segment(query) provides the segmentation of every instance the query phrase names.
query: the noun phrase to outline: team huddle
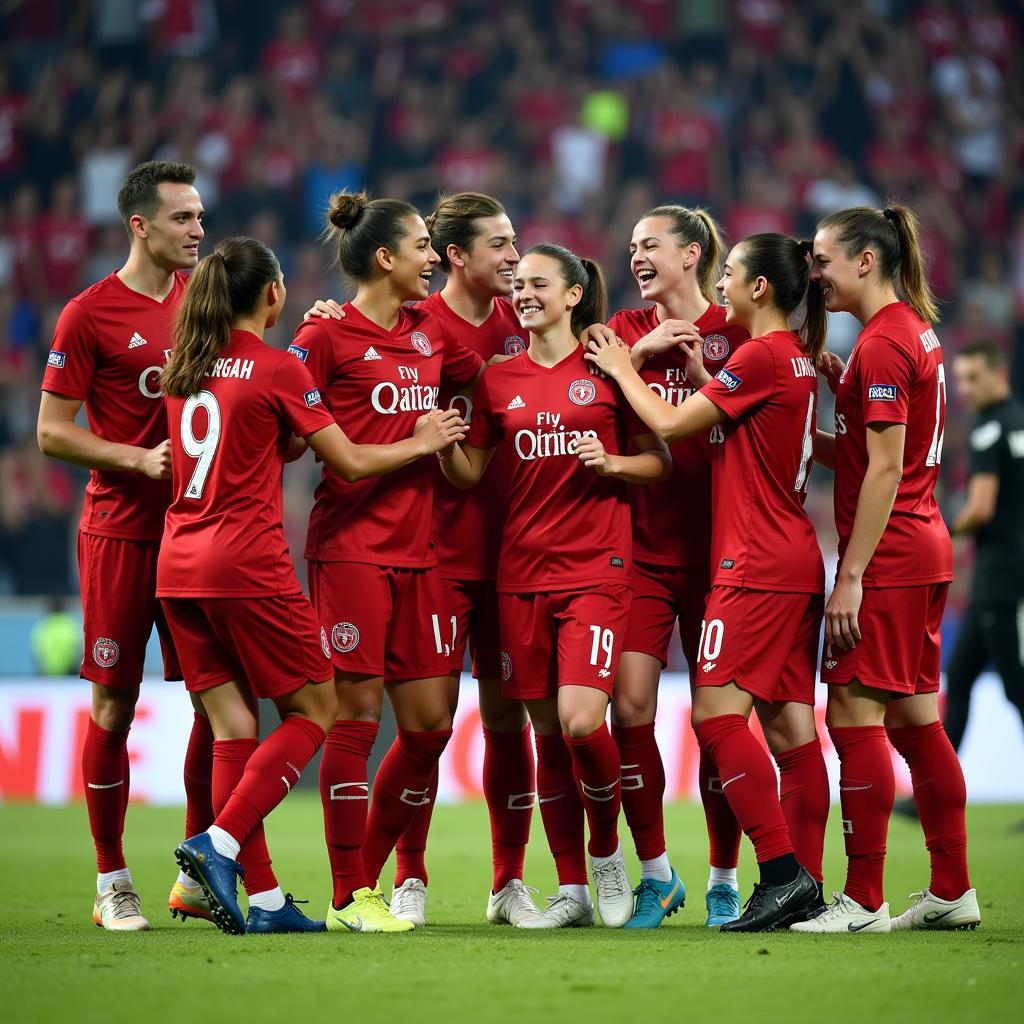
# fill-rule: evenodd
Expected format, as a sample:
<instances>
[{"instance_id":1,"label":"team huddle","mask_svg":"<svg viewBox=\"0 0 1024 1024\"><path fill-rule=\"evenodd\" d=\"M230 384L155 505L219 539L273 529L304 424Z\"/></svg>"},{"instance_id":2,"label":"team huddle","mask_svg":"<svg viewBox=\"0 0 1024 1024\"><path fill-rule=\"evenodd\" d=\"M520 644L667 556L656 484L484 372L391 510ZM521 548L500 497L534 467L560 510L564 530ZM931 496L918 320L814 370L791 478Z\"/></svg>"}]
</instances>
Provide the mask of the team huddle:
<instances>
[{"instance_id":1,"label":"team huddle","mask_svg":"<svg viewBox=\"0 0 1024 1024\"><path fill-rule=\"evenodd\" d=\"M327 233L355 299L317 302L284 352L263 342L284 307L287 288L274 252L255 238L228 238L200 261L202 207L190 165L150 162L132 170L117 199L132 245L127 264L69 302L57 325L43 383L38 436L44 452L91 469L78 540L86 646L81 674L93 687L82 769L98 871L94 923L114 931L148 929L121 847L130 777L126 745L152 625L159 629L167 680L184 680L196 712L185 758L186 821L169 908L175 916L208 918L226 933L315 931L404 932L427 923L427 839L467 647L478 683L493 867L486 920L532 930L593 925L651 930L684 905L686 890L668 855L662 806L666 780L655 735L658 683L676 627L689 667L709 853L706 925L725 931L869 932L978 926L979 906L967 872L964 776L938 716L941 619L952 571L952 545L934 499L946 413L944 367L912 212L901 206L840 211L820 222L813 243L767 233L739 240L727 254L708 212L669 204L647 211L635 225L628 253L643 307L610 313L601 267L553 243L517 252L512 223L498 199L473 192L443 196L427 219L407 203L342 192L331 197ZM322 747L319 782L333 890L324 921L306 918L277 882L262 824ZM891 917L883 886L887 824L895 796L889 743L908 761L932 876L906 912ZM826 725L838 755L847 883L826 903L821 868L830 792L813 712L818 667L829 690ZM309 599L297 579L282 527L282 467L311 448L323 467L306 534ZM804 504L812 462L834 470L840 568L826 606L823 558ZM557 871L558 891L539 909L522 870L535 803ZM863 327L847 365L826 349L826 311L850 311ZM367 767L387 694L398 730L369 790ZM753 845L760 876L743 908L736 866L743 832ZM818 375L836 395L835 435L817 428ZM282 722L260 742L257 697L273 700ZM642 867L635 887L623 862L620 811ZM398 865L389 901L379 879L392 850ZM757 713L770 755L749 728ZM446 284L428 295L438 266ZM84 402L90 428L74 423Z\"/></svg>"}]
</instances>

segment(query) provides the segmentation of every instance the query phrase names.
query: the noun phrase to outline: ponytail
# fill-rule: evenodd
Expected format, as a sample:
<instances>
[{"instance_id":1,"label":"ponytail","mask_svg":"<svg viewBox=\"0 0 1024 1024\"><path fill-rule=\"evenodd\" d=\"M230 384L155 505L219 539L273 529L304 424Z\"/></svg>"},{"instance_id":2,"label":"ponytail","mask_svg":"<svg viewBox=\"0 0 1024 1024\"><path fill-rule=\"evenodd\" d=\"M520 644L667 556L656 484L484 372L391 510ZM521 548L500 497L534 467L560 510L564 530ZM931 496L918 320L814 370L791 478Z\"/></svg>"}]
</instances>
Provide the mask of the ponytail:
<instances>
[{"instance_id":1,"label":"ponytail","mask_svg":"<svg viewBox=\"0 0 1024 1024\"><path fill-rule=\"evenodd\" d=\"M160 387L167 396L188 397L196 394L229 341L233 323L237 317L253 311L263 289L281 277L276 255L263 243L253 238L237 237L222 241L211 254L200 261L189 281L173 331L171 356L160 376Z\"/></svg>"},{"instance_id":2,"label":"ponytail","mask_svg":"<svg viewBox=\"0 0 1024 1024\"><path fill-rule=\"evenodd\" d=\"M705 208L691 208L674 204L669 204L651 208L641 218L664 217L671 221L670 233L676 237L681 247L697 242L701 251L696 270L700 292L705 299L713 304L719 304L715 287L724 253L724 247L719 227Z\"/></svg>"},{"instance_id":3,"label":"ponytail","mask_svg":"<svg viewBox=\"0 0 1024 1024\"><path fill-rule=\"evenodd\" d=\"M893 285L900 296L922 320L933 324L939 321L940 316L936 300L926 280L924 269L924 257L919 241L917 217L908 207L893 203L882 210L860 207L840 211L825 218L818 225L818 231L831 230L838 245L843 246L849 259L869 248L875 253L882 281Z\"/></svg>"},{"instance_id":4,"label":"ponytail","mask_svg":"<svg viewBox=\"0 0 1024 1024\"><path fill-rule=\"evenodd\" d=\"M530 248L525 255L534 254L547 256L559 264L563 280L567 287L579 286L582 290L582 298L572 310L570 323L572 332L577 338L588 327L596 323L605 323L608 315L608 300L605 279L599 264L594 260L579 257L563 246L552 243L541 243Z\"/></svg>"}]
</instances>

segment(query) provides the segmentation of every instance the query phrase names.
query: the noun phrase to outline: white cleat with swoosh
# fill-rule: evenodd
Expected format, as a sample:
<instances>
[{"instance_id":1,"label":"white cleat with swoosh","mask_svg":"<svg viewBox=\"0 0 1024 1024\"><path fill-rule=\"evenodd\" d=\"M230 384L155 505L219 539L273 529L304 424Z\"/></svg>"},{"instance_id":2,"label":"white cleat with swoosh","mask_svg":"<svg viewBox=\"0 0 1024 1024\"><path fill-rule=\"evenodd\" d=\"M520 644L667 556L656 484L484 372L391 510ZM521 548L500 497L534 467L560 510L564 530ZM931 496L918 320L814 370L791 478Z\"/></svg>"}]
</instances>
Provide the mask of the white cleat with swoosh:
<instances>
[{"instance_id":1,"label":"white cleat with swoosh","mask_svg":"<svg viewBox=\"0 0 1024 1024\"><path fill-rule=\"evenodd\" d=\"M950 901L939 899L927 889L910 895L915 901L907 911L892 919L892 930L973 930L977 928L981 920L976 890L971 888L957 899Z\"/></svg>"}]
</instances>

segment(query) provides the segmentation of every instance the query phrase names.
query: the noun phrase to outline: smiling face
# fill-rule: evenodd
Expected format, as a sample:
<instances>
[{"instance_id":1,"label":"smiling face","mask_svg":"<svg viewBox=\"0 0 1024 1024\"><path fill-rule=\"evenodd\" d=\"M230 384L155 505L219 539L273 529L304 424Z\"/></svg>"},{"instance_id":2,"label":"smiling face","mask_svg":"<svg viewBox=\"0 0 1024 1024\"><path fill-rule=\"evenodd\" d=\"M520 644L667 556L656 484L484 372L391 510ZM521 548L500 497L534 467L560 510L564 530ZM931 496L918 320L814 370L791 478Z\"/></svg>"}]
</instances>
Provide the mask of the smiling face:
<instances>
[{"instance_id":1,"label":"smiling face","mask_svg":"<svg viewBox=\"0 0 1024 1024\"><path fill-rule=\"evenodd\" d=\"M849 311L857 304L869 266L864 259L864 254L856 254L852 257L848 256L845 247L836 240L834 232L826 228L816 234L813 245L813 260L810 276L821 288L826 308L832 312Z\"/></svg>"},{"instance_id":2,"label":"smiling face","mask_svg":"<svg viewBox=\"0 0 1024 1024\"><path fill-rule=\"evenodd\" d=\"M198 193L194 186L180 183L162 182L156 187L161 203L151 220L137 214L130 219L135 240L144 246L153 262L168 271L194 268L198 261L200 243L204 236L202 221L204 210Z\"/></svg>"},{"instance_id":3,"label":"smiling face","mask_svg":"<svg viewBox=\"0 0 1024 1024\"><path fill-rule=\"evenodd\" d=\"M441 261L431 245L429 234L422 218L418 215L409 215L400 219L404 233L396 250L386 250L386 265L390 272L390 282L403 301L415 300L425 298L429 291L429 284L433 270Z\"/></svg>"},{"instance_id":4,"label":"smiling face","mask_svg":"<svg viewBox=\"0 0 1024 1024\"><path fill-rule=\"evenodd\" d=\"M540 332L557 324L563 319L571 319L571 309L582 299L583 290L579 285L567 286L560 264L552 257L532 252L523 258L516 268L513 289L513 306L522 326L531 332Z\"/></svg>"},{"instance_id":5,"label":"smiling face","mask_svg":"<svg viewBox=\"0 0 1024 1024\"><path fill-rule=\"evenodd\" d=\"M716 284L716 288L722 297L725 310L727 323L735 323L744 327L749 323L755 307L752 297L753 283L748 280L746 267L743 261L743 246L741 242L731 250L724 263L722 276Z\"/></svg>"},{"instance_id":6,"label":"smiling face","mask_svg":"<svg viewBox=\"0 0 1024 1024\"><path fill-rule=\"evenodd\" d=\"M498 296L508 296L512 291L514 273L520 259L515 243L515 233L507 214L475 219L476 234L469 248L463 250L450 245L448 253L454 267L459 261L467 282L473 291Z\"/></svg>"},{"instance_id":7,"label":"smiling face","mask_svg":"<svg viewBox=\"0 0 1024 1024\"><path fill-rule=\"evenodd\" d=\"M663 302L683 285L686 267L695 266L699 260L700 248L696 242L681 244L678 236L672 233L672 220L667 217L648 217L640 220L635 226L630 244L630 269L639 286L641 295L646 301Z\"/></svg>"}]
</instances>

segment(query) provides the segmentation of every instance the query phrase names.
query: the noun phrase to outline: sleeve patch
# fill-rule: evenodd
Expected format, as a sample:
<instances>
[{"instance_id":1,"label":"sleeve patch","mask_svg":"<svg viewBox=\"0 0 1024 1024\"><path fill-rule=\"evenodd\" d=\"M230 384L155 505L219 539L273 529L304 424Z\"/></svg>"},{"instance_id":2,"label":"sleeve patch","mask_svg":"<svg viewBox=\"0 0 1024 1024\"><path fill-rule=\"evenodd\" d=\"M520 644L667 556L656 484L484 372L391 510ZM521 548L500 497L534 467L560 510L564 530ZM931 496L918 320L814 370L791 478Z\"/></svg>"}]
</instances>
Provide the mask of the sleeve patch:
<instances>
[{"instance_id":1,"label":"sleeve patch","mask_svg":"<svg viewBox=\"0 0 1024 1024\"><path fill-rule=\"evenodd\" d=\"M53 349L49 351L47 362L48 366L58 368L64 368L66 360L66 353Z\"/></svg>"},{"instance_id":2,"label":"sleeve patch","mask_svg":"<svg viewBox=\"0 0 1024 1024\"><path fill-rule=\"evenodd\" d=\"M305 392L304 396L305 404L309 408L319 405L323 401L318 387Z\"/></svg>"},{"instance_id":3,"label":"sleeve patch","mask_svg":"<svg viewBox=\"0 0 1024 1024\"><path fill-rule=\"evenodd\" d=\"M970 433L970 446L977 451L984 451L992 447L1000 438L1002 431L1001 425L997 420L992 420L977 427Z\"/></svg>"},{"instance_id":4,"label":"sleeve patch","mask_svg":"<svg viewBox=\"0 0 1024 1024\"><path fill-rule=\"evenodd\" d=\"M730 392L735 391L741 385L742 381L739 377L727 369L723 368L715 375L715 379L725 386Z\"/></svg>"},{"instance_id":5,"label":"sleeve patch","mask_svg":"<svg viewBox=\"0 0 1024 1024\"><path fill-rule=\"evenodd\" d=\"M871 384L868 388L868 393L867 397L868 401L896 402L898 399L898 385L892 384Z\"/></svg>"},{"instance_id":6,"label":"sleeve patch","mask_svg":"<svg viewBox=\"0 0 1024 1024\"><path fill-rule=\"evenodd\" d=\"M301 362L306 363L308 358L308 349L303 348L295 344L290 344L287 349L288 353L298 358Z\"/></svg>"}]
</instances>

